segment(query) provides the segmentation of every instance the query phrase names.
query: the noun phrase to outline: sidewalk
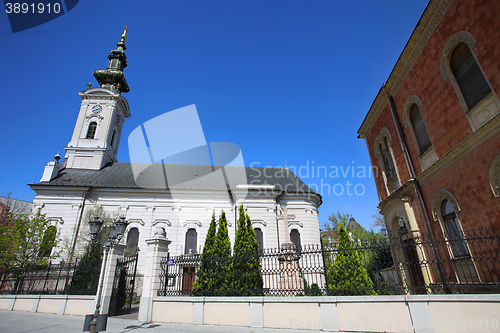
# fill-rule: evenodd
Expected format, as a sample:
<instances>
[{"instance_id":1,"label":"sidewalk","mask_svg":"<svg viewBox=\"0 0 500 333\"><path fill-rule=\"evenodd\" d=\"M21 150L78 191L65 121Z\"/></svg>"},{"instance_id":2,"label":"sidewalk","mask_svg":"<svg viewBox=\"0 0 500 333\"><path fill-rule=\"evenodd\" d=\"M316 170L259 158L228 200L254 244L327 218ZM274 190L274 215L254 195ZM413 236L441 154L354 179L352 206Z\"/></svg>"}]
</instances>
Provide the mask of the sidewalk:
<instances>
[{"instance_id":1,"label":"sidewalk","mask_svg":"<svg viewBox=\"0 0 500 333\"><path fill-rule=\"evenodd\" d=\"M65 315L48 314L14 311L0 310L0 332L19 333L35 332L46 333L65 333L82 332L84 317ZM270 329L230 326L197 325L185 324L159 323L142 324L133 319L126 319L111 317L108 320L107 333L119 333L123 332L140 333L164 333L168 332L191 333L205 332L240 333L308 333L321 332L323 331L304 330Z\"/></svg>"}]
</instances>

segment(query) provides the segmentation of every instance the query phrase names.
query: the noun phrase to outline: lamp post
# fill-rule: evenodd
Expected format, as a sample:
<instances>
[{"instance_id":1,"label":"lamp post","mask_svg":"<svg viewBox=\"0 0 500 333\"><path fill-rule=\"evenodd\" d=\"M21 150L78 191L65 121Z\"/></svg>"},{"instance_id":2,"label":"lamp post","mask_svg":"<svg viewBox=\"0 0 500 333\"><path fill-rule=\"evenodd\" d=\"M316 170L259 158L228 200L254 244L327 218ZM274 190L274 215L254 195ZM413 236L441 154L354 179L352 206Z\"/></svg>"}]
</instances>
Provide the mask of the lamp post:
<instances>
[{"instance_id":1,"label":"lamp post","mask_svg":"<svg viewBox=\"0 0 500 333\"><path fill-rule=\"evenodd\" d=\"M122 238L128 223L123 215L122 217L115 221L114 225L109 228L109 234L107 239L104 244L105 248L104 253L102 268L100 273L97 297L97 301L95 311L93 315L92 321L90 323L90 333L97 333L97 321L100 309L100 305L104 281L105 271L107 259L110 249L119 242ZM100 219L99 216L95 216L92 221L89 222L90 228L90 233L96 240L103 223Z\"/></svg>"}]
</instances>

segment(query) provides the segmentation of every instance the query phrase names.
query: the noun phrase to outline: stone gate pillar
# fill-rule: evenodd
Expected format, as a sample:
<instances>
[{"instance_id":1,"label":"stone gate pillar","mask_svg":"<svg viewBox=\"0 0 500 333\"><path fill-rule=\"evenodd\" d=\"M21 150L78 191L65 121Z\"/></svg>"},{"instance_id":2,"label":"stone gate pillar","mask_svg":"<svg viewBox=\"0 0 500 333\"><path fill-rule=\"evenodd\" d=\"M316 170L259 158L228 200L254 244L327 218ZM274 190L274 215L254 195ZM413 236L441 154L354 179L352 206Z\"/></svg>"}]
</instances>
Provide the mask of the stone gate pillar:
<instances>
[{"instance_id":1,"label":"stone gate pillar","mask_svg":"<svg viewBox=\"0 0 500 333\"><path fill-rule=\"evenodd\" d=\"M161 272L160 262L162 258L167 256L168 252L168 247L171 242L163 234L156 234L153 238L145 240L147 244L146 259L147 257L142 294L140 301L140 304L138 320L142 322L152 322L153 299L157 294L157 292L160 287L160 270Z\"/></svg>"},{"instance_id":2,"label":"stone gate pillar","mask_svg":"<svg viewBox=\"0 0 500 333\"><path fill-rule=\"evenodd\" d=\"M123 258L126 245L122 244L117 244L112 247L108 256L107 261L104 265L105 272L103 288L101 301L100 312L102 314L108 314L109 312L110 301L112 293L117 263L117 258ZM94 306L95 309L95 303Z\"/></svg>"}]
</instances>

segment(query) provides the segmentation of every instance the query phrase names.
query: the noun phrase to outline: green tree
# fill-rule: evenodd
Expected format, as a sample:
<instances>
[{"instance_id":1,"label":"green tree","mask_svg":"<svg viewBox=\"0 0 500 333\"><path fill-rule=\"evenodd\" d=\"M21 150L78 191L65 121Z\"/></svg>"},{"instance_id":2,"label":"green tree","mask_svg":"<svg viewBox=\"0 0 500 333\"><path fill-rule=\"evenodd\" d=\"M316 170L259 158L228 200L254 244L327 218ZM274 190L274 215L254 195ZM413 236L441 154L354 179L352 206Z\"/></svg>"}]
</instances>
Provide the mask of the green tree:
<instances>
[{"instance_id":1,"label":"green tree","mask_svg":"<svg viewBox=\"0 0 500 333\"><path fill-rule=\"evenodd\" d=\"M47 265L51 259L58 257L59 253L52 250L56 247L59 240L59 235L56 229L51 225L51 221L46 218L45 214L41 214L41 208L35 214L20 214L16 215L10 214L6 222L0 225L0 266L8 270L24 271L33 268Z\"/></svg>"},{"instance_id":2,"label":"green tree","mask_svg":"<svg viewBox=\"0 0 500 333\"><path fill-rule=\"evenodd\" d=\"M232 290L241 296L253 296L261 294L263 285L257 240L249 216L245 214L242 204L239 209L238 227L236 233L234 248L233 263L232 272L234 276L232 278Z\"/></svg>"},{"instance_id":3,"label":"green tree","mask_svg":"<svg viewBox=\"0 0 500 333\"><path fill-rule=\"evenodd\" d=\"M337 213L332 214L328 217L328 221L324 222L321 231L329 237L333 239L337 239L338 237L338 232L340 224L347 226L352 215L338 211Z\"/></svg>"},{"instance_id":4,"label":"green tree","mask_svg":"<svg viewBox=\"0 0 500 333\"><path fill-rule=\"evenodd\" d=\"M338 251L333 265L329 267L327 274L328 280L328 286L330 295L376 295L375 291L373 287L373 283L360 257L359 251L353 247L353 243L343 224L339 223L339 233Z\"/></svg>"},{"instance_id":5,"label":"green tree","mask_svg":"<svg viewBox=\"0 0 500 333\"><path fill-rule=\"evenodd\" d=\"M77 262L77 266L71 282L70 289L70 294L95 294L97 290L104 250L103 244L107 239L109 232L109 227L112 223L113 219L110 214L105 211L102 206L98 205L87 210L83 222L83 227L79 236L84 245L83 256ZM91 236L89 230L89 223L96 215L104 222L97 236Z\"/></svg>"},{"instance_id":6,"label":"green tree","mask_svg":"<svg viewBox=\"0 0 500 333\"><path fill-rule=\"evenodd\" d=\"M231 245L228 233L226 216L223 210L219 219L219 224L216 236L216 244L215 248L217 264L216 269L216 278L214 282L214 289L218 295L225 295L231 286L231 279L230 275L231 271Z\"/></svg>"},{"instance_id":7,"label":"green tree","mask_svg":"<svg viewBox=\"0 0 500 333\"><path fill-rule=\"evenodd\" d=\"M200 267L196 273L197 277L197 281L193 285L193 295L202 295L200 291L207 292L210 296L215 290L216 268L217 264L215 260L216 258L216 232L217 224L215 214L213 211L212 217L201 256L201 263Z\"/></svg>"}]
</instances>

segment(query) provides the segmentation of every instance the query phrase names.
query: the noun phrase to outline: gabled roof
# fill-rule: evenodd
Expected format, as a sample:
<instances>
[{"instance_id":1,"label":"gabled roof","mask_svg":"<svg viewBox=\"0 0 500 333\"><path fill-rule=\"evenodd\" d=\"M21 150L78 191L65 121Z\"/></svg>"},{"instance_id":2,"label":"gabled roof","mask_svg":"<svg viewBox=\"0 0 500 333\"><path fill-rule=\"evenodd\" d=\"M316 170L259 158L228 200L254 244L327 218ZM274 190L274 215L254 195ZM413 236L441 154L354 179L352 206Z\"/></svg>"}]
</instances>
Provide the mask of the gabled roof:
<instances>
[{"instance_id":1,"label":"gabled roof","mask_svg":"<svg viewBox=\"0 0 500 333\"><path fill-rule=\"evenodd\" d=\"M259 167L229 167L190 165L152 164L112 163L99 170L73 169L65 168L60 171L56 177L47 182L42 182L31 185L56 186L77 186L111 188L132 188L165 189L173 188L180 189L194 189L225 190L241 186L247 186L275 185L265 189L274 190L281 190L287 193L304 193L317 194L311 189L291 171L285 168Z\"/></svg>"}]
</instances>

